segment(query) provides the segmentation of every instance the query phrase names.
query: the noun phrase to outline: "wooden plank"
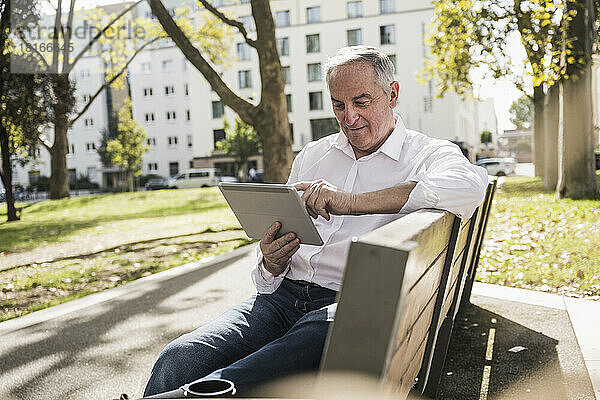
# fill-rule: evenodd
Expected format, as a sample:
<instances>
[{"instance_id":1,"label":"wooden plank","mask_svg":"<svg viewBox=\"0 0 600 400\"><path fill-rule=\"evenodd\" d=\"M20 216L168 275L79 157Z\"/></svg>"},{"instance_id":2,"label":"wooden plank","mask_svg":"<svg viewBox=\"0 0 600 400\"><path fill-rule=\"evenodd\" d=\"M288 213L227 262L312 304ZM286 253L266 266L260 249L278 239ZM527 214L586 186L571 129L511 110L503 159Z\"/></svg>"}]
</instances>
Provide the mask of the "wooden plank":
<instances>
[{"instance_id":1,"label":"wooden plank","mask_svg":"<svg viewBox=\"0 0 600 400\"><path fill-rule=\"evenodd\" d=\"M445 250L443 255L428 269L426 273L410 291L402 299L401 311L402 315L398 325L395 344L394 348L397 348L402 340L407 336L410 330L427 305L432 302L433 296L437 294L444 263Z\"/></svg>"},{"instance_id":2,"label":"wooden plank","mask_svg":"<svg viewBox=\"0 0 600 400\"><path fill-rule=\"evenodd\" d=\"M426 340L423 340L398 381L394 381L390 379L386 385L387 393L393 392L397 398L406 398L408 395L412 387L422 365L426 347Z\"/></svg>"},{"instance_id":3,"label":"wooden plank","mask_svg":"<svg viewBox=\"0 0 600 400\"><path fill-rule=\"evenodd\" d=\"M335 320L329 334L321 369L323 371L352 371L379 376L383 375L393 334L396 324L396 317L408 253L404 251L355 241L350 247L347 264L344 274L342 287L339 296Z\"/></svg>"}]
</instances>

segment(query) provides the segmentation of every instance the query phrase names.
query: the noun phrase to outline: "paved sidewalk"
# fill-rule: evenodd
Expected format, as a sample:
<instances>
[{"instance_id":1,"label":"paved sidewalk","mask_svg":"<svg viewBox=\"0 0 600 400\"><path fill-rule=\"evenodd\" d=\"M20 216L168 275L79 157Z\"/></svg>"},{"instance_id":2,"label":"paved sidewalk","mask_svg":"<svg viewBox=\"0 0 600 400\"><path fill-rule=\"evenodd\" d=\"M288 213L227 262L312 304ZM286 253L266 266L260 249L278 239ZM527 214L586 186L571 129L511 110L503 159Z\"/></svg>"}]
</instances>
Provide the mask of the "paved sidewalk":
<instances>
[{"instance_id":1,"label":"paved sidewalk","mask_svg":"<svg viewBox=\"0 0 600 400\"><path fill-rule=\"evenodd\" d=\"M112 399L125 392L135 397L141 395L152 365L160 350L172 339L207 322L253 293L254 289L249 275L254 259L253 245L202 262L189 264L147 277L123 286L8 321L0 324L0 399ZM514 398L535 398L538 388L526 384L538 382L537 387L557 388L548 399L593 399L593 390L586 369L590 372L596 395L600 396L600 351L596 333L600 331L600 302L566 299L559 296L491 285L474 284L473 307L466 318L479 318L477 327L464 328L474 324L473 320L462 321L455 331L452 347L458 345L451 358L461 360L457 355L473 356L473 364L463 364L462 368L473 373L460 379L450 379L460 376L459 365L451 366L452 375L444 376L440 393L454 393L440 398L480 398L484 361L475 358L479 347L485 348L490 327L492 318L496 319L497 342L494 347L494 360L488 385L490 399L510 395ZM550 372L540 375L529 364L540 362L552 367ZM529 349L518 353L509 353L506 349L520 344ZM541 379L561 377L559 382L544 383ZM477 339L465 346L464 339L469 335ZM511 368L501 368L511 363Z\"/></svg>"},{"instance_id":2,"label":"paved sidewalk","mask_svg":"<svg viewBox=\"0 0 600 400\"><path fill-rule=\"evenodd\" d=\"M600 328L600 302L572 299L552 294L492 285L475 283L470 305L461 310L453 333L442 380L437 398L446 399L486 398L495 399L593 399L600 395L598 364L600 357L598 346L597 333Z\"/></svg>"}]
</instances>

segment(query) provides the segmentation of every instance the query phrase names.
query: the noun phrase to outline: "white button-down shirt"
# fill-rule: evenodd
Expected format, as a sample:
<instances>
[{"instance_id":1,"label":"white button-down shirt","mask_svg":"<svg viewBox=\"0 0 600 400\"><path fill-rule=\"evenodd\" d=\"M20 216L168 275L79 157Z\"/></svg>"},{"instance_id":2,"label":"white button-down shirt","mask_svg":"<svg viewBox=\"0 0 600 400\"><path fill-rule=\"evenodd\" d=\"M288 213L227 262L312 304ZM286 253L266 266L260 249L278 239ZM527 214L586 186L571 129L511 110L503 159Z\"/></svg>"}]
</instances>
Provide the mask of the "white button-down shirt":
<instances>
[{"instance_id":1,"label":"white button-down shirt","mask_svg":"<svg viewBox=\"0 0 600 400\"><path fill-rule=\"evenodd\" d=\"M328 136L306 145L294 160L288 184L323 179L340 189L352 193L364 193L388 188L412 181L417 183L400 212L393 214L372 214L356 216L346 215L331 215L329 222L320 216L313 221L324 242L323 246L304 245L293 255L287 268L282 274L275 276L265 270L262 264L263 257L258 245L257 250L258 259L252 274L252 278L259 293L272 293L278 288L284 278L309 281L334 290L339 290L342 274L352 237L358 237L418 209L433 208L447 210L461 217L470 217L483 199L488 181L486 170L470 163L463 155L457 146L446 140L435 139L405 128L399 116L393 132L378 150L357 160L351 146L343 132Z\"/></svg>"}]
</instances>

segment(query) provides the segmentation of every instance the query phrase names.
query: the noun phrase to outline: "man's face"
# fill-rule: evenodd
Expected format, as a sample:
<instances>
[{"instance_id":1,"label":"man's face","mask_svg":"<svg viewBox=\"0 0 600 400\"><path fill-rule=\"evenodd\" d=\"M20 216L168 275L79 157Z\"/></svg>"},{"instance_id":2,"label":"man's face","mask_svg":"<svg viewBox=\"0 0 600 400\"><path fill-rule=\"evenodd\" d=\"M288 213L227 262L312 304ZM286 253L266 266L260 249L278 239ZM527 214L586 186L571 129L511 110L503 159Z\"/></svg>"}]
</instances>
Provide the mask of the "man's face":
<instances>
[{"instance_id":1,"label":"man's face","mask_svg":"<svg viewBox=\"0 0 600 400\"><path fill-rule=\"evenodd\" d=\"M361 62L337 67L330 75L329 87L334 113L343 132L354 150L357 159L372 153L378 149L385 141L394 128L395 124L393 109L397 105L399 84L395 82L391 83L388 95L378 84L375 70L370 64Z\"/></svg>"}]
</instances>

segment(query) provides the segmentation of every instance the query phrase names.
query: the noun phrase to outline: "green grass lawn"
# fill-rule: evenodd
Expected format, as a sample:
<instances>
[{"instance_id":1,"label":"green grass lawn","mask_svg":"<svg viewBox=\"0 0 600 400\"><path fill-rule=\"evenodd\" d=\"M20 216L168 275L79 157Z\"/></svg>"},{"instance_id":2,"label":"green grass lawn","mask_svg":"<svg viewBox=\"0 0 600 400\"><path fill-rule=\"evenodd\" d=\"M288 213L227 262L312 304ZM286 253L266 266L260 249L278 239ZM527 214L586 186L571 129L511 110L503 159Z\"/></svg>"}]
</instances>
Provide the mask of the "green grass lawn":
<instances>
[{"instance_id":1,"label":"green grass lawn","mask_svg":"<svg viewBox=\"0 0 600 400\"><path fill-rule=\"evenodd\" d=\"M508 177L495 196L482 251L476 280L483 282L565 294L571 296L600 299L600 200L573 200L567 199L557 200L554 192L545 188L539 178Z\"/></svg>"},{"instance_id":2,"label":"green grass lawn","mask_svg":"<svg viewBox=\"0 0 600 400\"><path fill-rule=\"evenodd\" d=\"M0 224L0 321L9 319L109 288L173 267L221 253L252 242L245 235L217 188L188 189L99 195L37 203L25 208L20 221ZM0 212L6 212L4 204Z\"/></svg>"},{"instance_id":3,"label":"green grass lawn","mask_svg":"<svg viewBox=\"0 0 600 400\"><path fill-rule=\"evenodd\" d=\"M71 239L93 241L95 237L106 237L125 236L128 243L130 237L150 238L199 231L208 228L240 227L217 188L205 188L203 189L149 191L129 193L95 195L68 199L45 201L31 205L24 210L20 221L8 223L0 223L0 253L22 252L50 244L64 242ZM0 214L6 213L6 204L1 204Z\"/></svg>"}]
</instances>

